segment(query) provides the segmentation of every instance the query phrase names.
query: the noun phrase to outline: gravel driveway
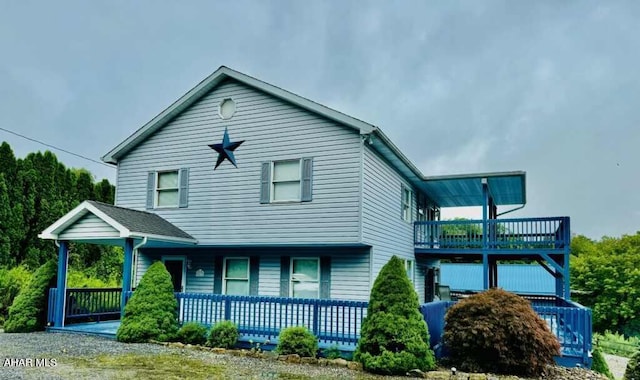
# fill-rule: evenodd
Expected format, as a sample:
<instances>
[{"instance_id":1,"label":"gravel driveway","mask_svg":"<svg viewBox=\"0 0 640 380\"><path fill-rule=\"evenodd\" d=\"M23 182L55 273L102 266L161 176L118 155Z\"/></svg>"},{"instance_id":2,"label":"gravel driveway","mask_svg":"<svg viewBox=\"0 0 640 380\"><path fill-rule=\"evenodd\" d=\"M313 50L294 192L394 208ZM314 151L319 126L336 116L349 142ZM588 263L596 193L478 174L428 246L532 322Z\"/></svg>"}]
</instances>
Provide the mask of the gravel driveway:
<instances>
[{"instance_id":1,"label":"gravel driveway","mask_svg":"<svg viewBox=\"0 0 640 380\"><path fill-rule=\"evenodd\" d=\"M161 380L188 378L211 379L272 379L295 380L322 379L393 380L407 380L407 377L378 376L341 367L300 364L289 364L279 361L250 358L190 349L171 347L153 344L125 344L108 339L84 335L61 333L6 334L0 331L0 379L142 379L148 378ZM548 376L546 380L602 379L593 372L578 369L554 368L555 373ZM490 379L519 379L511 376L506 377L489 376ZM21 365L5 366L7 359ZM440 372L444 379L450 377L447 372ZM36 366L36 360L49 366ZM51 365L51 359L55 359L55 365Z\"/></svg>"},{"instance_id":2,"label":"gravel driveway","mask_svg":"<svg viewBox=\"0 0 640 380\"><path fill-rule=\"evenodd\" d=\"M627 364L630 360L627 358L603 353L604 358L608 365L610 370L616 379L622 379L623 376L626 369Z\"/></svg>"},{"instance_id":3,"label":"gravel driveway","mask_svg":"<svg viewBox=\"0 0 640 380\"><path fill-rule=\"evenodd\" d=\"M3 364L6 359L40 359L44 358L56 359L56 367L0 367L0 379L119 379L132 377L134 374L94 367L91 363L100 356L109 355L117 356L131 354L154 355L171 354L184 356L185 360L193 359L223 367L224 374L212 375L211 378L237 379L305 379L313 378L328 379L358 379L362 380L387 379L408 379L404 377L391 377L375 376L342 368L299 364L288 364L282 362L227 355L220 355L209 352L168 347L152 344L126 344L103 338L83 335L60 333L46 333L12 334L0 333L0 360Z\"/></svg>"}]
</instances>

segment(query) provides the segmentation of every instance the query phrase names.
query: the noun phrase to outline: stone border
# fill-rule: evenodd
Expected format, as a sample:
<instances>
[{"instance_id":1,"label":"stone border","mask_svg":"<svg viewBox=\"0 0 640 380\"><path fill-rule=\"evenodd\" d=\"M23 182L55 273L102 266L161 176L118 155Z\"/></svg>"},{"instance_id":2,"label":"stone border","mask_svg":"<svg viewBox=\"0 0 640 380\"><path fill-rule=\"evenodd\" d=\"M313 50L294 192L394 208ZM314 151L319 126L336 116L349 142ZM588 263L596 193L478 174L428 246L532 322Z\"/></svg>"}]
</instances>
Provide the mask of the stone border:
<instances>
[{"instance_id":1,"label":"stone border","mask_svg":"<svg viewBox=\"0 0 640 380\"><path fill-rule=\"evenodd\" d=\"M281 355L273 351L237 349L212 348L200 345L183 344L179 342L159 342L153 340L149 342L167 347L198 350L211 352L217 354L223 354L242 357L248 357L276 361L280 361L292 364L308 364L322 366L328 366L343 367L357 371L363 371L362 364L358 362L346 360L342 358L332 359L309 357L302 357L297 354Z\"/></svg>"}]
</instances>

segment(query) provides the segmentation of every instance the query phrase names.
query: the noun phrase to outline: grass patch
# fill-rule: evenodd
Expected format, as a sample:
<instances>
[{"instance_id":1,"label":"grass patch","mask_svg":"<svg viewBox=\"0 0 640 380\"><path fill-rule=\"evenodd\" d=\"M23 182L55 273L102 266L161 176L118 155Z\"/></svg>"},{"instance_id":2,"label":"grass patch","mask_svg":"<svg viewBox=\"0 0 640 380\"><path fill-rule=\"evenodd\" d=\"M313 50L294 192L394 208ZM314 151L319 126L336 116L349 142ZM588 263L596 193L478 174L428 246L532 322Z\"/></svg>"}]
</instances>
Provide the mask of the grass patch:
<instances>
[{"instance_id":1,"label":"grass patch","mask_svg":"<svg viewBox=\"0 0 640 380\"><path fill-rule=\"evenodd\" d=\"M137 354L128 354L126 355L101 355L94 359L82 358L72 358L72 364L79 367L87 367L94 371L96 378L141 378L154 380L175 379L182 379L186 378L193 379L224 379L224 369L220 366L206 363L200 360L188 358L178 354L141 355Z\"/></svg>"},{"instance_id":2,"label":"grass patch","mask_svg":"<svg viewBox=\"0 0 640 380\"><path fill-rule=\"evenodd\" d=\"M595 333L593 339L596 346L599 347L602 352L615 355L631 358L636 351L640 350L640 337L634 337L626 338L621 334L607 331L603 334Z\"/></svg>"}]
</instances>

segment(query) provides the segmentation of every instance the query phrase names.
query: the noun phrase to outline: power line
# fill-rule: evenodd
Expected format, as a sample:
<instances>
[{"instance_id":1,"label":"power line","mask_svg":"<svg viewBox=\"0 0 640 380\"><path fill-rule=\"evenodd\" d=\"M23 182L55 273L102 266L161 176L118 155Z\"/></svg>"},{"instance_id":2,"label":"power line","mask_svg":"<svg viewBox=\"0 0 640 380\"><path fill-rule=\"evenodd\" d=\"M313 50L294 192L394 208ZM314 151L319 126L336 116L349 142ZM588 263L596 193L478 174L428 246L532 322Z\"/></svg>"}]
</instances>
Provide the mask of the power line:
<instances>
[{"instance_id":1,"label":"power line","mask_svg":"<svg viewBox=\"0 0 640 380\"><path fill-rule=\"evenodd\" d=\"M9 133L20 137L43 145L53 149L58 150L63 152L83 159L115 169L115 167L111 165L105 163L91 158L86 156L81 155L55 146L35 139L7 129L0 126L0 130L4 131Z\"/></svg>"}]
</instances>

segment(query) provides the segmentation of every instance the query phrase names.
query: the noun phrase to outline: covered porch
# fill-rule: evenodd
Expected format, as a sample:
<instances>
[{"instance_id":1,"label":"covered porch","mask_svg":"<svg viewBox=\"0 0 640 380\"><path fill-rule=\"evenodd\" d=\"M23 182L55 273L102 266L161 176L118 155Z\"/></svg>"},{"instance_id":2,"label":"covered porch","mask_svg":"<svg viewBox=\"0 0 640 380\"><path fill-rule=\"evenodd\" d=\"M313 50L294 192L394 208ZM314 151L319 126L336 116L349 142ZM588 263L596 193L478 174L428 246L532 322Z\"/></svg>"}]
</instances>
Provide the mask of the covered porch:
<instances>
[{"instance_id":1,"label":"covered porch","mask_svg":"<svg viewBox=\"0 0 640 380\"><path fill-rule=\"evenodd\" d=\"M569 265L570 241L570 217L498 218L502 216L522 208L526 205L526 175L523 171L464 175L428 177L423 180L422 187L430 196L432 202L441 208L452 207L481 207L482 219L470 220L422 220L414 223L414 247L416 255L446 260L452 263L482 263L483 269L482 274L483 290L498 286L498 262L518 261L535 262L542 266L555 280L555 296L566 300L570 300ZM498 213L498 206L514 206L511 209Z\"/></svg>"},{"instance_id":2,"label":"covered porch","mask_svg":"<svg viewBox=\"0 0 640 380\"><path fill-rule=\"evenodd\" d=\"M108 320L120 317L133 286L133 271L138 249L156 247L189 247L197 244L197 240L174 225L155 214L115 206L95 201L85 201L50 226L39 235L40 239L54 240L58 248L57 288L49 290L49 326L55 329L63 329L67 323L83 321L96 317ZM124 257L122 273L122 287L113 289L67 289L67 281L69 246L71 242L78 243L120 246L124 248Z\"/></svg>"}]
</instances>

